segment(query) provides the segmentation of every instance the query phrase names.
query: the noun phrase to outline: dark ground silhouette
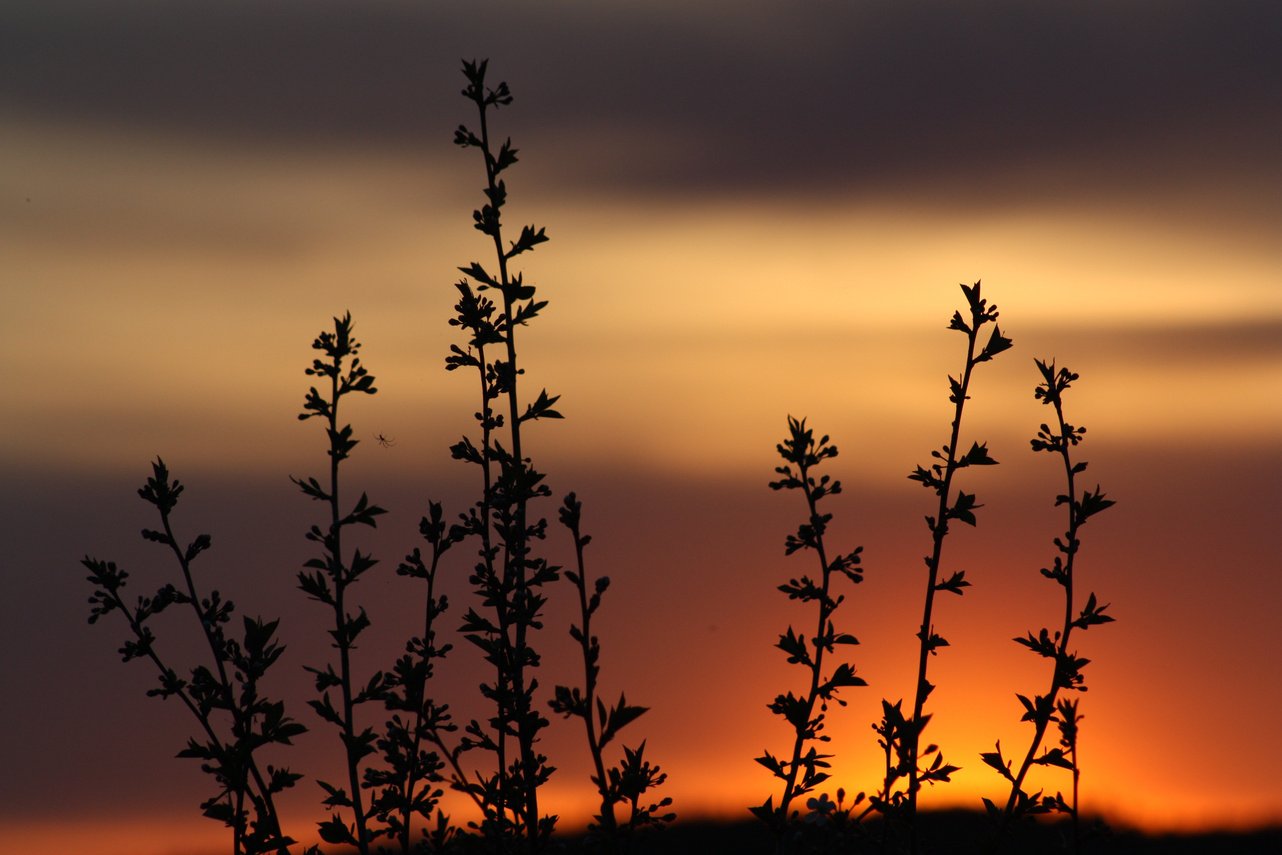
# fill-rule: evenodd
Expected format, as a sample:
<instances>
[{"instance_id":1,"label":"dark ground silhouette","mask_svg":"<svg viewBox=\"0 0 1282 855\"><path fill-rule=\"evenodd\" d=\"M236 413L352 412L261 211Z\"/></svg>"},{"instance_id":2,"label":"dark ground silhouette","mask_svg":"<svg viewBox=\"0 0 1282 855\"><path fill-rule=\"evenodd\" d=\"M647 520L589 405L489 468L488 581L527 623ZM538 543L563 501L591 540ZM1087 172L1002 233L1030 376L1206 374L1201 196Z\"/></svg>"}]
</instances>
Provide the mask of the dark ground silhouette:
<instances>
[{"instance_id":1,"label":"dark ground silhouette","mask_svg":"<svg viewBox=\"0 0 1282 855\"><path fill-rule=\"evenodd\" d=\"M1084 853L1115 853L1121 855L1251 855L1282 852L1282 827L1257 831L1148 835L1137 831L1121 829L1106 830L1083 844ZM761 823L750 819L742 822L678 821L673 827L642 839L633 852L656 855L774 855L774 839ZM979 855L985 851L991 825L984 813L967 811L930 811L919 815L925 852L940 855ZM1066 852L1067 825L1048 822L1011 829L1002 851L1008 855L1032 855ZM844 852L880 852L880 847L867 843ZM873 840L877 840L875 824L868 826Z\"/></svg>"}]
</instances>

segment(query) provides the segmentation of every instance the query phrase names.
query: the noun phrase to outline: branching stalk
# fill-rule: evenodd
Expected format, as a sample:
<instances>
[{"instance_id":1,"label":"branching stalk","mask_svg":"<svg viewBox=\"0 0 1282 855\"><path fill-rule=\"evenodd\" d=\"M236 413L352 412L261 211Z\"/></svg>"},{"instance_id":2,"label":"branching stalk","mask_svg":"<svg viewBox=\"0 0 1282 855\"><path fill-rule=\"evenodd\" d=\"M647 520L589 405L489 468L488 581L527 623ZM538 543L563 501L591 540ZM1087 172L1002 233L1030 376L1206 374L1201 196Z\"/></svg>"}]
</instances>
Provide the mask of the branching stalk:
<instances>
[{"instance_id":1,"label":"branching stalk","mask_svg":"<svg viewBox=\"0 0 1282 855\"><path fill-rule=\"evenodd\" d=\"M293 479L305 495L328 504L329 522L327 527L312 526L306 537L322 547L322 555L305 563L313 572L298 573L299 586L308 596L332 608L334 627L329 633L338 652L338 672L331 663L323 668L311 668L320 699L308 702L320 717L339 728L349 791L318 780L327 795L324 804L330 808L346 807L352 811L354 826L350 827L335 813L318 827L325 842L355 846L364 855L368 855L373 837L362 793L361 761L374 751L375 735L372 728L357 729L355 707L381 698L386 688L386 676L377 671L363 689L355 688L351 655L360 634L371 624L363 607L354 615L348 611L348 588L378 562L355 549L349 562L344 556L343 529L353 525L376 526L376 517L386 512L362 495L350 511L343 511L340 492L340 465L357 445L350 425L339 426L339 409L342 398L351 393L375 394L374 379L359 361L359 343L352 336L351 316L334 319L334 332L322 332L312 345L327 358L316 358L306 374L328 379L328 397L311 387L299 419L323 418L329 443L329 483L323 487L315 478ZM338 688L341 706L335 708L328 690Z\"/></svg>"},{"instance_id":2,"label":"branching stalk","mask_svg":"<svg viewBox=\"0 0 1282 855\"><path fill-rule=\"evenodd\" d=\"M481 691L495 706L495 715L488 724L470 722L462 749L484 749L495 754L496 773L473 781L460 774L453 783L485 804L483 830L501 851L505 840L521 839L529 852L541 850L556 820L539 814L538 789L553 772L535 746L547 720L534 705L539 657L531 642L531 633L541 627L542 586L557 578L558 569L532 554L531 541L545 537L546 520L529 521L528 501L551 494L523 451L522 426L531 420L562 417L553 407L557 399L543 391L530 403L521 403L515 329L536 317L546 303L534 299L536 289L511 270L510 260L547 240L543 229L525 225L516 241L505 247L501 212L507 201L507 188L500 175L518 161L510 140L493 145L488 113L513 101L505 82L491 89L485 84L486 63L463 63L468 84L463 93L477 108L479 123L476 133L460 125L454 139L461 147L481 149L486 179L484 205L474 212L474 225L491 240L495 255L493 273L477 261L460 270L478 284L465 279L457 284L461 296L453 322L469 335L468 348L452 346L447 368L473 367L482 379L481 449L465 439L451 448L455 457L481 466L484 495L464 521L466 533L481 539L480 558L471 577L487 614L469 610L463 625L464 636L479 647L494 670L494 683L481 685ZM495 413L491 403L501 398L506 402L506 414ZM491 357L485 350L488 345L501 345L501 357ZM501 295L497 305L481 294L494 289ZM515 739L515 756L509 751L508 739Z\"/></svg>"},{"instance_id":3,"label":"branching stalk","mask_svg":"<svg viewBox=\"0 0 1282 855\"><path fill-rule=\"evenodd\" d=\"M992 801L984 800L990 813L998 818L997 847L1011 821L1023 816L1054 811L1072 815L1076 842L1077 786L1079 771L1076 761L1077 701L1062 700L1060 692L1085 691L1082 669L1088 662L1069 650L1074 628L1083 630L1114 620L1092 592L1080 613L1074 596L1076 559L1080 549L1079 531L1089 518L1115 504L1098 489L1079 494L1076 476L1087 468L1087 463L1072 460L1072 451L1084 438L1085 428L1069 424L1064 418L1062 395L1079 376L1052 363L1035 360L1043 379L1034 392L1037 398L1055 410L1055 428L1043 423L1031 444L1033 451L1058 455L1065 475L1065 492L1057 497L1056 504L1065 506L1068 518L1065 534L1054 541L1057 552L1052 567L1040 570L1043 576L1062 586L1064 601L1062 626L1052 634L1047 628L1013 640L1038 655L1053 660L1052 676L1046 693L1029 698L1016 695L1024 710L1022 720L1032 722L1035 729L1025 754L1013 774L998 742L995 751L981 755L983 761L1008 780L1011 789L1000 811ZM1023 787L1033 766L1055 766L1072 771L1074 787L1071 806L1059 794L1044 798L1041 792L1029 795ZM1040 753L1050 722L1057 722L1061 732L1061 746Z\"/></svg>"},{"instance_id":4,"label":"branching stalk","mask_svg":"<svg viewBox=\"0 0 1282 855\"><path fill-rule=\"evenodd\" d=\"M770 484L771 489L801 489L806 497L807 519L785 542L785 555L812 549L819 564L818 582L807 575L778 587L789 599L816 604L815 634L808 639L790 627L775 645L788 656L788 662L806 668L808 688L800 697L790 692L778 695L768 707L792 726L795 737L787 760L780 760L767 752L756 760L784 783L778 806L774 806L772 797L751 811L769 824L776 833L780 852L788 851L788 829L794 818L793 801L827 780L830 754L820 754L811 742L828 743L829 737L823 733L829 703L835 701L844 707L845 701L835 697L840 689L867 685L848 662L841 662L829 675L824 672L825 657L839 645L857 645L855 636L837 631L831 617L845 597L830 592L834 575L843 575L852 583L861 583L860 548L829 561L825 540L826 529L833 515L819 512L818 501L841 492L841 483L825 475L816 478L811 472L824 460L838 456L826 435L817 440L804 421L788 417L789 435L777 448L786 465L775 468L781 479Z\"/></svg>"},{"instance_id":5,"label":"branching stalk","mask_svg":"<svg viewBox=\"0 0 1282 855\"><path fill-rule=\"evenodd\" d=\"M948 327L967 336L966 362L959 378L950 377L950 401L955 405L949 440L941 450L931 452L936 462L928 468L918 466L909 477L935 492L938 497L937 514L925 518L932 537L932 552L924 559L928 571L921 624L918 634L919 652L912 712L896 732L908 778L906 798L902 805L908 827L910 851L919 851L916 826L919 790L924 783L946 782L959 767L946 764L936 746L921 747L921 736L930 719L925 713L925 703L935 687L928 679L929 658L949 642L934 629L933 618L936 591L947 591L960 596L969 585L962 570L941 581L941 569L945 542L953 519L974 526L976 522L974 511L979 508L974 495L959 491L953 495L953 477L958 470L973 465L994 465L997 461L990 457L985 444L975 443L964 455L960 450L962 420L974 369L1010 347L1012 342L1002 334L996 323L998 310L981 297L980 282L972 286L961 286L968 303L968 320L957 310ZM995 324L985 345L979 345L980 330L989 323ZM933 755L934 759L924 766L926 758Z\"/></svg>"},{"instance_id":6,"label":"branching stalk","mask_svg":"<svg viewBox=\"0 0 1282 855\"><path fill-rule=\"evenodd\" d=\"M582 505L573 492L565 497L558 519L570 531L575 547L575 567L564 574L575 585L580 609L580 624L570 626L570 635L579 644L584 668L583 688L558 686L550 705L553 711L567 718L577 717L582 720L594 770L591 778L600 799L599 813L589 828L590 839L600 841L607 852L622 852L632 834L643 827L671 822L676 815L664 810L672 803L669 797L648 805L640 801L646 792L663 784L667 776L644 759L645 742L635 750L625 747L623 761L616 766L607 766L604 751L622 729L646 712L648 708L629 704L622 692L616 705L608 706L597 696L600 667L600 641L592 631L592 618L600 607L610 582L608 577L599 577L589 586L583 551L592 539L581 532ZM626 822L621 826L615 809L622 804L630 808Z\"/></svg>"},{"instance_id":7,"label":"branching stalk","mask_svg":"<svg viewBox=\"0 0 1282 855\"><path fill-rule=\"evenodd\" d=\"M151 597L141 597L134 609L125 605L121 592L129 575L112 563L86 557L83 563L97 589L91 599L91 623L117 609L124 615L132 636L120 650L122 659L148 658L159 671L160 686L147 694L164 698L176 695L198 722L205 741L191 740L179 756L202 760L202 769L214 776L220 791L201 805L204 815L222 822L233 831L233 853L286 853L294 841L283 834L273 795L295 784L301 776L268 766L264 775L253 752L268 744L288 744L306 728L284 715L284 705L260 696L257 683L284 650L273 640L277 623L245 618L243 642L227 639L223 626L231 620L234 606L213 590L205 599L199 595L190 564L212 544L209 536L202 534L183 549L177 542L170 516L184 487L170 476L162 460L153 463L153 475L138 494L158 510L162 530L143 530L144 538L167 547L176 557L185 591L166 583ZM188 679L183 679L159 657L148 621L172 604L191 604L210 651L214 667L194 666ZM213 712L222 709L230 718L229 734L221 734Z\"/></svg>"}]
</instances>

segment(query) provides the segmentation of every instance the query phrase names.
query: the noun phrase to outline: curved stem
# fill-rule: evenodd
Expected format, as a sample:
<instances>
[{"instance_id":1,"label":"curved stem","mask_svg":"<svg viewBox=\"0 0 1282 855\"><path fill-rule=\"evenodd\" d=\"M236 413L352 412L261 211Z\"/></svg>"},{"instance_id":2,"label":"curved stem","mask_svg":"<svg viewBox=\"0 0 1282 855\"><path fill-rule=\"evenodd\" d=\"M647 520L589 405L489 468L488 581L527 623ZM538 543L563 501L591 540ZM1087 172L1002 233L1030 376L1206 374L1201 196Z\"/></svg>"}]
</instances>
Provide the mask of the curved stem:
<instances>
[{"instance_id":1,"label":"curved stem","mask_svg":"<svg viewBox=\"0 0 1282 855\"><path fill-rule=\"evenodd\" d=\"M214 635L214 627L203 615L189 560L178 545L167 510L161 509L160 513L162 525L167 541L180 566L191 605L196 615L216 666L219 678L219 683L227 709L233 718L233 733L243 734L236 742L241 743L248 738L252 729L252 721L247 720L242 709L236 701L233 689L227 675L225 650ZM277 836L281 835L280 823L271 792L259 769L251 750L247 750L239 743L237 749L242 766L242 775L247 771L253 778L266 813L266 818ZM243 807L243 795L248 783L242 779L237 786L238 805Z\"/></svg>"},{"instance_id":2,"label":"curved stem","mask_svg":"<svg viewBox=\"0 0 1282 855\"><path fill-rule=\"evenodd\" d=\"M1066 537L1069 548L1064 567L1065 610L1063 628L1057 651L1056 666L1048 693L1044 696L1047 713L1036 717L1034 736L1016 775L1005 809L1005 816L1009 816L1013 811L1025 779L1040 747L1051 718L1060 689L1064 687L1058 663L1066 657L1074 620L1073 572L1077 541L1076 537L1079 521L1074 510L1076 502L1075 477L1069 451L1069 444L1066 437L1059 451L1066 472L1069 523ZM1054 402L1061 436L1068 434L1058 397Z\"/></svg>"},{"instance_id":3,"label":"curved stem","mask_svg":"<svg viewBox=\"0 0 1282 855\"><path fill-rule=\"evenodd\" d=\"M584 663L584 722L587 740L595 769L598 792L601 798L600 819L608 834L612 835L617 828L617 820L614 809L615 801L610 792L600 740L596 728L594 716L597 700L597 669L593 652L593 638L591 628L591 610L587 593L584 553L585 540L581 537L577 519L571 529L575 544L576 564L578 572L577 588L582 619L581 634L579 639Z\"/></svg>"}]
</instances>

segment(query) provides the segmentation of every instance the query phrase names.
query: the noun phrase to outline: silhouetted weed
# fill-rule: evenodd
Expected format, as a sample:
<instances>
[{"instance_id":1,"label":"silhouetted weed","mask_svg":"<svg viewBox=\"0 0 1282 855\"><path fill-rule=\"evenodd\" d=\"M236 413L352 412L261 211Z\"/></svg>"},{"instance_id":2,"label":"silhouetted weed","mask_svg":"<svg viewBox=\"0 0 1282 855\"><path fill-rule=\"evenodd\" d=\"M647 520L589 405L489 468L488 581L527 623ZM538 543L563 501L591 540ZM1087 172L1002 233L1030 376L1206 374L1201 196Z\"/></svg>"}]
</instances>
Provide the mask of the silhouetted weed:
<instances>
[{"instance_id":1,"label":"silhouetted weed","mask_svg":"<svg viewBox=\"0 0 1282 855\"><path fill-rule=\"evenodd\" d=\"M1035 360L1043 379L1034 392L1037 399L1055 409L1056 425L1041 424L1037 436L1031 440L1032 450L1060 456L1064 471L1067 491L1057 496L1054 504L1066 506L1068 521L1064 536L1053 539L1057 554L1050 569L1042 568L1041 574L1064 589L1064 611L1062 627L1052 633L1047 627L1013 641L1054 663L1048 692L1030 698L1017 693L1023 712L1021 720L1031 722L1035 730L1019 767L1012 772L1012 762L1004 757L999 740L994 752L981 754L983 761L1010 782L1010 792L1002 808L986 797L983 801L991 817L998 821L998 846L1009 822L1029 815L1051 812L1067 813L1071 820L1073 852L1081 851L1078 823L1078 784L1080 772L1076 755L1079 716L1077 700L1062 698L1060 692L1086 691L1082 670L1089 660L1077 656L1069 647L1073 631L1113 621L1092 592L1079 612L1075 597L1075 563L1080 548L1079 529L1091 518L1114 504L1098 487L1078 493L1076 476L1087 469L1086 461L1073 462L1071 451L1084 439L1085 428L1064 421L1063 394L1079 376L1052 363ZM1058 792L1053 796L1044 796L1042 791L1030 794L1024 790L1026 778L1033 766L1064 768L1072 772L1071 804ZM1060 732L1060 746L1040 752L1048 725L1055 721Z\"/></svg>"},{"instance_id":2,"label":"silhouetted weed","mask_svg":"<svg viewBox=\"0 0 1282 855\"><path fill-rule=\"evenodd\" d=\"M841 493L841 483L825 475L817 477L812 473L823 461L839 454L826 435L817 440L804 421L788 417L789 436L776 448L786 464L774 469L782 478L769 484L773 490L798 489L804 493L808 514L795 533L786 536L785 555L805 550L814 551L820 569L817 578L804 575L778 587L789 599L815 604L815 634L809 637L789 627L775 646L787 655L787 662L804 667L808 686L800 697L790 691L775 698L768 708L791 726L795 738L786 760L767 752L755 759L784 784L777 807L772 796L762 805L750 810L767 823L778 836L780 851L789 851L791 838L797 834L798 813L792 809L793 800L810 792L829 778L830 754L820 753L814 743L829 743L830 737L823 733L829 703L847 704L836 695L841 689L866 685L849 662L839 662L826 674L823 663L826 655L836 656L836 647L859 644L852 634L837 631L831 617L845 597L832 591L834 575L856 584L862 581L861 548L829 558L824 538L833 515L819 512L818 505L824 497ZM823 820L829 817L827 796L820 804L810 806Z\"/></svg>"},{"instance_id":3,"label":"silhouetted weed","mask_svg":"<svg viewBox=\"0 0 1282 855\"><path fill-rule=\"evenodd\" d=\"M313 668L316 714L339 730L346 776L341 786L320 781L331 816L318 824L323 841L369 854L382 841L399 852L536 853L550 849L558 817L541 814L539 791L555 771L538 747L547 721L541 707L583 723L599 808L582 847L611 854L632 850L636 831L672 822L671 798L648 801L667 776L646 758L644 740L607 764L606 751L648 708L600 698L601 643L592 628L610 579L588 577L579 499L567 494L558 515L575 543L574 567L564 573L578 595L578 619L569 629L583 657L583 686L556 686L551 699L539 699L537 639L549 588L562 571L535 552L548 527L530 503L552 494L523 447L525 426L537 420L562 418L546 389L522 399L516 334L546 307L512 262L548 240L543 229L524 225L515 241L505 241L501 215L509 198L504 175L518 160L510 139L496 145L489 131L492 112L513 102L508 85L486 86L487 63L464 62L465 96L478 110L476 130L459 125L454 142L480 151L485 175L484 202L473 213L474 226L493 244L493 261L464 266L452 320L466 341L452 347L445 368L474 370L479 392L476 433L451 445L451 456L479 468L480 495L452 526L434 501L419 524L428 552L414 548L396 572L424 583L422 627L389 669L357 681L351 655L371 620L349 589L378 562L344 540L349 526L373 526L384 511L365 496L344 505L339 469L359 442L339 418L340 402L350 394L375 394L374 379L361 364L349 314L315 339L311 376L323 379L308 392L300 418L324 421L330 467L328 479L293 479L304 494L327 505L327 520L306 533L320 550L298 575L299 588L331 611L334 660ZM785 543L785 555L813 550L819 572L790 580L778 590L813 610L813 636L788 627L775 646L805 672L803 691L779 693L768 707L792 728L791 748L778 757L767 751L756 760L781 782L781 790L751 811L772 829L779 852L844 852L869 839L861 820L879 811L883 851L903 832L909 851L918 852L918 795L923 785L944 782L958 769L922 738L929 722L929 659L948 644L933 622L936 592L964 594L966 572L943 573L944 546L953 521L975 526L978 502L953 482L959 469L996 464L983 443L961 444L962 419L975 368L1011 347L978 284L961 286L968 305L948 325L968 338L964 370L949 380L953 416L949 440L908 476L936 493L938 510L925 518L931 537L913 702L882 700L882 719L874 726L884 757L884 775L873 796L816 793L829 778L827 715L842 689L866 685L836 650L859 642L832 619L845 597L833 585L862 581L861 548L831 558L825 538L832 516L818 508L822 499L841 492L841 483L815 471L838 450L791 416L772 490L801 490L807 516ZM122 659L150 658L161 678L149 695L180 698L200 727L180 756L198 759L219 787L201 809L233 830L233 855L290 851L273 799L302 776L258 762L260 748L287 744L306 729L260 693L259 683L284 650L274 639L278 622L244 618L241 640L226 637L234 607L216 591L200 596L191 565L211 544L206 534L181 547L169 519L183 488L158 460L140 495L159 510L162 528L142 535L169 548L178 560L183 586L168 584L129 607L122 596L128 574L110 562L84 558L94 589L90 622L119 610L132 633L120 651ZM1062 456L1069 521L1052 568L1041 572L1065 588L1064 627L1015 640L1055 664L1047 694L1019 698L1035 733L1018 770L997 750L981 757L1012 785L1004 808L984 800L1003 830L1012 819L1053 810L1069 815L1077 849L1079 705L1062 694L1082 690L1085 661L1069 651L1071 630L1111 621L1092 593L1080 611L1073 597L1079 527L1113 503L1098 490L1078 493L1075 478L1087 465L1070 459L1085 430L1064 422L1061 398L1077 375L1038 360L1043 379L1035 395L1056 410L1057 427L1042 425L1032 449ZM452 647L439 637L448 602L437 585L442 556L464 540L476 546L468 581L480 601L463 616L458 632L478 648L488 667L479 689L489 709L460 728L430 690L436 666ZM157 652L152 619L174 604L190 604L210 649L211 665L193 665L183 678ZM1072 800L1023 789L1032 766L1057 766L1073 772ZM445 784L470 798L480 817L460 831L440 809ZM358 723L358 707L380 702L386 715L383 731ZM1059 727L1060 747L1042 749L1050 722Z\"/></svg>"},{"instance_id":4,"label":"silhouetted weed","mask_svg":"<svg viewBox=\"0 0 1282 855\"><path fill-rule=\"evenodd\" d=\"M676 815L667 810L672 800L666 797L647 805L642 801L648 791L666 782L666 775L644 758L645 741L635 748L624 747L622 760L618 765L606 767L603 751L622 729L646 712L648 708L628 704L622 692L617 703L609 708L597 695L597 684L600 668L600 643L592 628L591 622L609 585L609 577L597 577L589 594L583 551L592 538L581 533L581 503L573 492L565 496L558 520L571 532L575 547L575 569L565 571L566 578L575 585L578 595L581 623L570 627L570 635L580 645L584 667L584 684L582 688L557 686L551 705L553 710L567 718L576 717L582 720L594 770L592 780L600 798L599 812L589 828L588 841L606 852L626 851L626 844L634 833L644 828L671 822ZM627 809L627 819L621 823L615 812L616 805Z\"/></svg>"},{"instance_id":5,"label":"silhouetted weed","mask_svg":"<svg viewBox=\"0 0 1282 855\"><path fill-rule=\"evenodd\" d=\"M273 701L260 693L259 682L285 649L274 640L278 622L244 617L242 640L227 637L226 626L232 620L234 605L213 588L203 597L196 586L192 565L211 545L210 535L202 534L182 547L172 528L171 515L184 488L159 458L139 495L158 510L162 529L141 531L144 538L168 548L178 564L183 588L167 583L150 596L139 597L134 607L125 603L122 592L129 574L112 563L87 557L82 561L96 590L89 600L91 606L90 623L119 610L132 633L120 649L122 660L149 659L159 672L159 687L148 691L148 696L178 698L198 722L200 731L177 756L201 761L201 769L214 777L219 791L200 805L204 815L233 829L233 855L287 851L293 840L283 834L273 796L292 786L302 777L284 768L262 767L255 752L273 744L287 745L307 729L286 715L283 702ZM213 666L193 665L184 679L158 653L152 619L172 605L190 605L207 644Z\"/></svg>"},{"instance_id":6,"label":"silhouetted weed","mask_svg":"<svg viewBox=\"0 0 1282 855\"><path fill-rule=\"evenodd\" d=\"M480 149L485 174L484 205L473 213L474 227L491 239L495 265L490 269L475 261L460 270L478 284L474 292L468 277L457 283L460 297L452 323L468 335L467 349L452 345L447 369L475 368L480 383L479 446L466 437L452 447L453 457L479 466L482 477L482 497L463 518L462 531L479 541L478 560L470 577L486 613L469 608L461 630L494 669L494 681L481 684L480 691L496 708L491 720L468 722L460 747L462 751L483 750L494 754L494 771L471 779L456 772L451 782L483 808L482 835L496 841L524 840L529 851L540 850L554 829L556 817L539 815L538 790L554 771L535 745L548 722L534 701L538 683L532 672L541 662L530 636L542 627L543 587L558 578L558 569L532 552L532 543L546 537L546 519L529 520L528 503L551 493L523 450L522 427L535 420L562 417L554 408L557 398L543 391L522 407L516 333L547 305L535 299L536 287L525 283L521 273L510 271L510 261L547 240L543 229L524 225L516 241L505 247L501 213L507 201L507 187L499 176L518 161L510 139L495 147L489 132L489 113L513 102L506 82L492 89L485 84L486 62L462 64L468 83L462 94L478 108L477 131L462 125L454 133L457 146ZM496 304L484 292L498 293Z\"/></svg>"},{"instance_id":7,"label":"silhouetted weed","mask_svg":"<svg viewBox=\"0 0 1282 855\"><path fill-rule=\"evenodd\" d=\"M938 495L937 514L925 517L932 539L932 552L924 558L927 573L923 615L918 634L919 652L915 694L911 715L903 716L901 702L883 702L883 719L875 728L887 760L882 790L875 798L874 806L886 815L888 829L894 820L906 824L909 849L918 852L915 819L921 785L948 781L958 767L946 763L938 747L930 743L923 749L919 741L931 717L924 712L926 702L935 687L928 679L928 660L949 642L935 630L933 619L935 593L943 591L961 596L968 585L964 571L956 571L941 580L943 550L952 520L975 526L976 496L960 490L953 492L953 479L958 470L974 466L996 464L984 444L975 442L963 454L960 449L962 419L974 368L1013 346L997 324L998 310L982 298L980 282L972 286L961 285L967 304L969 319L955 310L948 328L963 333L967 339L966 361L959 377L949 376L950 395L954 413L948 442L939 450L930 452L936 462L927 467L919 466L908 476ZM980 346L980 331L990 323L994 326L984 345ZM906 789L897 790L897 782L907 777Z\"/></svg>"},{"instance_id":8,"label":"silhouetted weed","mask_svg":"<svg viewBox=\"0 0 1282 855\"><path fill-rule=\"evenodd\" d=\"M425 581L423 634L408 639L405 652L388 672L382 699L391 716L377 744L386 767L365 769L363 786L376 790L370 808L404 855L412 852L413 824L417 816L428 822L427 850L435 853L444 850L456 833L447 816L436 808L444 791L437 785L445 781L446 761L431 745L448 754L443 735L456 731L447 705L436 703L427 692L434 673L435 661L447 655L453 645L437 642L437 619L448 609L447 597L436 594L437 572L442 555L463 536L458 527L445 528L441 504L431 502L428 515L420 520L420 533L432 551L426 563L419 548L415 548L397 568L397 574Z\"/></svg>"},{"instance_id":9,"label":"silhouetted weed","mask_svg":"<svg viewBox=\"0 0 1282 855\"><path fill-rule=\"evenodd\" d=\"M321 418L325 424L330 464L327 485L313 477L292 479L306 495L328 505L329 519L326 525L313 525L305 537L321 546L321 555L308 560L298 575L299 590L333 610L334 628L328 632L338 653L337 672L333 663L306 669L315 675L315 688L320 697L308 703L322 719L338 728L344 749L348 789L318 780L327 795L323 802L326 807L351 809L354 825L348 825L337 811L319 825L320 836L328 843L355 845L363 855L368 855L370 844L379 832L369 827L369 814L362 796L360 763L375 751L376 734L371 727L358 728L355 707L381 699L387 682L382 672L376 672L362 688L355 684L351 656L361 633L371 625L363 606L353 613L348 589L378 562L370 556L354 549L349 560L344 555L343 531L354 525L376 526L376 517L386 512L362 494L349 510L343 505L340 493L340 466L358 443L349 424L340 426L339 415L341 400L352 393L375 394L374 378L359 361L359 343L353 338L351 318L349 314L335 320L334 332L321 332L311 346L326 358L315 358L305 373L329 381L325 394L314 386L308 391L300 419ZM339 705L335 706L331 690L338 691Z\"/></svg>"}]
</instances>

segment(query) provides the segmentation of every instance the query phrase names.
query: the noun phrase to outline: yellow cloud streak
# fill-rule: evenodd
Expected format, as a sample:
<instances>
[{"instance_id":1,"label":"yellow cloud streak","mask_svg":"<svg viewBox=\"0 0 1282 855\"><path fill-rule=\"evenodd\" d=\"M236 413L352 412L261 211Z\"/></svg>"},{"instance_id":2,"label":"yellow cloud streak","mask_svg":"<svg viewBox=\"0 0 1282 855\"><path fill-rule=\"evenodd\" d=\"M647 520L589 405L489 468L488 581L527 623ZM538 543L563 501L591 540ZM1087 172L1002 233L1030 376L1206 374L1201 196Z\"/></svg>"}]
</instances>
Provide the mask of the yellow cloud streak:
<instances>
[{"instance_id":1,"label":"yellow cloud streak","mask_svg":"<svg viewBox=\"0 0 1282 855\"><path fill-rule=\"evenodd\" d=\"M807 416L890 478L938 443L946 414L944 374L957 369L960 336L942 329L959 299L955 283L982 277L1019 349L978 380L973 426L1021 440L1042 416L1031 400L1031 356L1053 356L1088 375L1079 418L1116 438L1197 434L1255 441L1276 432L1282 417L1259 391L1278 390L1276 354L1184 366L1175 384L1162 381L1160 361L1111 354L1095 339L1048 354L1039 348L1039 327L1119 330L1282 317L1282 290L1275 288L1276 250L1234 246L1229 239L1073 211L963 211L772 200L689 202L540 200L522 194L516 174L512 221L547 223L554 242L529 257L528 274L552 303L537 327L523 332L529 383L562 393L571 422L539 434L547 451L685 471L733 470L768 456L785 413ZM22 238L7 256L16 286L8 297L5 361L20 372L11 455L111 468L168 446L238 468L289 455L298 434L287 426L303 391L311 338L334 313L351 310L385 395L369 410L391 434L434 411L460 414L441 435L465 429L472 384L441 371L457 266L486 253L469 221L463 153L442 162L334 151L285 160L279 152L217 149L113 136L73 136L28 129L16 135L27 203L7 202L5 214Z\"/></svg>"}]
</instances>

